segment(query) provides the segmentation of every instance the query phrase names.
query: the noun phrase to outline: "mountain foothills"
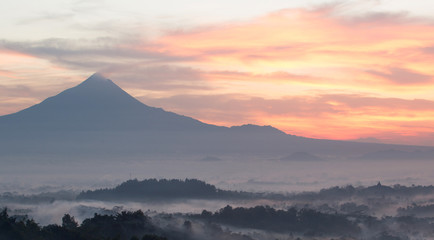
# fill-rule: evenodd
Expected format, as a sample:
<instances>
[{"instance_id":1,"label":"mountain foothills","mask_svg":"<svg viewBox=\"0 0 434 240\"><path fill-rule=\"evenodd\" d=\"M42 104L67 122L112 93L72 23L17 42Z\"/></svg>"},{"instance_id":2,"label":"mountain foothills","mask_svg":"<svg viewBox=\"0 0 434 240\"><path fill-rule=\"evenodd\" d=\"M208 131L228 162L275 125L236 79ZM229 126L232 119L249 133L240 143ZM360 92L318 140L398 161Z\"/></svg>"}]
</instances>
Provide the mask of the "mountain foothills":
<instances>
[{"instance_id":1,"label":"mountain foothills","mask_svg":"<svg viewBox=\"0 0 434 240\"><path fill-rule=\"evenodd\" d=\"M84 158L105 157L137 158L145 154L167 154L171 155L188 154L241 154L279 156L292 156L285 159L292 159L294 153L302 153L306 156L314 155L321 159L328 157L351 157L376 156L387 158L387 151L394 155L398 151L404 152L411 158L414 154L430 157L434 155L434 148L419 146L408 146L312 139L290 135L270 126L247 125L231 127L226 127L207 124L192 118L145 105L124 91L113 82L96 73L80 84L19 112L0 117L0 156L12 158L64 157L78 156ZM383 154L374 154L379 151Z\"/></svg>"}]
</instances>

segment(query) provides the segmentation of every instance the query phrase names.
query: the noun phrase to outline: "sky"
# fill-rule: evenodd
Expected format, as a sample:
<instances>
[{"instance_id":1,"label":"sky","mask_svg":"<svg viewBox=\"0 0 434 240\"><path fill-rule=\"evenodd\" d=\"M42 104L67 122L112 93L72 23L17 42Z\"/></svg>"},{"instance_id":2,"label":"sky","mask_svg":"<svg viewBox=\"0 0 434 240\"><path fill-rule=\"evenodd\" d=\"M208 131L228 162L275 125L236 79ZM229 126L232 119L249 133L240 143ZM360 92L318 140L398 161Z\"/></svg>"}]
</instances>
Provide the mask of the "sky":
<instances>
[{"instance_id":1,"label":"sky","mask_svg":"<svg viewBox=\"0 0 434 240\"><path fill-rule=\"evenodd\" d=\"M289 134L314 138L424 145L434 145L434 17L434 1L378 0L327 1L323 0L300 1L274 0L222 0L218 1L176 0L147 1L137 0L90 0L17 0L3 3L0 12L0 115L10 114L37 103L81 82L95 72L100 72L145 104L192 117L208 123L227 126L247 124L271 125Z\"/></svg>"}]
</instances>

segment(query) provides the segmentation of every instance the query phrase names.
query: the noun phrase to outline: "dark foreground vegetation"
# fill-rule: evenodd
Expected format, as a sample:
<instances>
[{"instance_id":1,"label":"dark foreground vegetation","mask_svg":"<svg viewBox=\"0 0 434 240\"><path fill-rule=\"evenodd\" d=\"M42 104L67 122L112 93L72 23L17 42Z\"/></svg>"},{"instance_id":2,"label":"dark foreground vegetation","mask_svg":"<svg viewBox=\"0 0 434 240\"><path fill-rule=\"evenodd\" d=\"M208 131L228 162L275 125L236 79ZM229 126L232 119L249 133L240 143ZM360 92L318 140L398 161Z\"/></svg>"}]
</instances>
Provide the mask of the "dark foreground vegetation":
<instances>
[{"instance_id":1,"label":"dark foreground vegetation","mask_svg":"<svg viewBox=\"0 0 434 240\"><path fill-rule=\"evenodd\" d=\"M161 231L151 223L148 217L144 215L142 211L130 212L123 212L113 216L107 215L101 215L95 214L93 218L87 219L80 225L69 214L65 214L62 220L62 225L50 225L41 227L31 219L19 219L9 216L5 208L0 214L0 239L5 240L63 240L83 240L116 239L120 240L127 239L158 240L166 240L167 238L160 235Z\"/></svg>"},{"instance_id":2,"label":"dark foreground vegetation","mask_svg":"<svg viewBox=\"0 0 434 240\"><path fill-rule=\"evenodd\" d=\"M259 229L275 232L286 233L302 233L315 236L323 235L342 236L355 236L360 233L360 229L355 222L350 221L347 216L339 214L329 214L323 213L310 209L303 209L299 210L292 208L285 210L277 210L268 206L258 206L251 208L242 208L244 207L233 208L229 205L214 213L205 210L199 215L192 215L192 217L244 228Z\"/></svg>"},{"instance_id":3,"label":"dark foreground vegetation","mask_svg":"<svg viewBox=\"0 0 434 240\"><path fill-rule=\"evenodd\" d=\"M34 221L25 217L9 216L6 209L0 212L0 239L5 240L126 240L196 240L200 239L215 240L222 240L285 239L289 240L312 239L358 239L381 240L431 239L434 235L434 226L432 218L420 218L409 216L377 218L365 215L343 214L327 214L311 209L296 209L280 210L266 206L259 206L248 208L227 206L213 213L205 210L200 214L157 214L151 218L141 211L129 212L122 212L112 215L104 215L96 214L79 224L68 213L63 216L61 225L53 224L41 227ZM243 229L244 234L238 232Z\"/></svg>"},{"instance_id":4,"label":"dark foreground vegetation","mask_svg":"<svg viewBox=\"0 0 434 240\"><path fill-rule=\"evenodd\" d=\"M215 240L254 240L245 235L224 230L217 224L209 223L193 223L182 216L177 216L170 214L161 214L157 216L155 222L140 210L133 212L128 212L124 211L114 215L104 215L96 214L91 218L86 219L79 225L74 218L67 213L63 216L61 225L52 224L42 227L33 220L22 216L9 216L7 210L3 209L0 213L0 239L3 240L196 240L200 239Z\"/></svg>"}]
</instances>

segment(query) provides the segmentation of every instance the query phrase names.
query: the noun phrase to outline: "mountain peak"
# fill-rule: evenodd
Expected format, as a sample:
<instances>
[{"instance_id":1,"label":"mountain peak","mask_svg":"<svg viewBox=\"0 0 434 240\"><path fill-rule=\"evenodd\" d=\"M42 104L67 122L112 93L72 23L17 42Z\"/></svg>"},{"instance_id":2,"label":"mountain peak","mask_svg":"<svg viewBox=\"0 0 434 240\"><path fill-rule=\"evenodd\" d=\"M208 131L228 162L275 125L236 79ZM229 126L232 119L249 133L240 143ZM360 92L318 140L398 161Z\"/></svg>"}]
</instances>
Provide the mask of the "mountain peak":
<instances>
[{"instance_id":1,"label":"mountain peak","mask_svg":"<svg viewBox=\"0 0 434 240\"><path fill-rule=\"evenodd\" d=\"M4 116L0 116L0 133L2 127L10 129L36 129L46 131L64 131L105 130L109 131L128 130L177 130L184 129L199 130L204 129L209 126L214 127L203 123L197 120L165 111L161 109L148 106L142 103L130 95L110 80L106 78L100 73L95 73L76 86L65 90L58 94L48 98L38 104L32 106L19 112Z\"/></svg>"},{"instance_id":2,"label":"mountain peak","mask_svg":"<svg viewBox=\"0 0 434 240\"><path fill-rule=\"evenodd\" d=\"M90 86L99 87L106 86L115 85L112 81L108 79L100 73L97 72L97 73L92 74L91 76L77 86L77 87L81 87L85 86L89 87Z\"/></svg>"},{"instance_id":3,"label":"mountain peak","mask_svg":"<svg viewBox=\"0 0 434 240\"><path fill-rule=\"evenodd\" d=\"M102 82L111 81L108 79L100 73L99 72L95 72L97 73L92 74L89 78L84 81L87 82L85 81L93 82Z\"/></svg>"}]
</instances>

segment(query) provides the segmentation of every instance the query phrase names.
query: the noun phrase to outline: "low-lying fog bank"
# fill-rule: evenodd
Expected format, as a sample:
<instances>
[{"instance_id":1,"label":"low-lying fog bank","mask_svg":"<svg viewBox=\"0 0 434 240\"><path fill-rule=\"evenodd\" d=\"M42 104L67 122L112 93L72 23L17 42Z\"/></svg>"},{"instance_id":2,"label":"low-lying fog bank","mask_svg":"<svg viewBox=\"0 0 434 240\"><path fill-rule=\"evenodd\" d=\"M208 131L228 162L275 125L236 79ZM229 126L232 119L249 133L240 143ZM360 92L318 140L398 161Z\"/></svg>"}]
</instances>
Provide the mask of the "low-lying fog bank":
<instances>
[{"instance_id":1,"label":"low-lying fog bank","mask_svg":"<svg viewBox=\"0 0 434 240\"><path fill-rule=\"evenodd\" d=\"M314 239L342 238L347 239L421 239L434 238L434 193L431 185L434 181L434 162L421 160L405 161L341 160L324 158L301 161L275 156L238 157L230 156L191 156L178 159L167 157L115 161L102 159L89 160L83 159L70 159L66 161L43 160L35 162L3 161L0 171L0 207L7 207L9 215L21 218L26 215L42 226L53 224L61 224L64 214L71 214L80 225L85 219L93 218L95 213L102 215L115 216L121 212L142 210L164 234L169 231L186 234L184 239L202 239L212 228L217 232L214 239ZM78 198L86 190L113 189L130 179L152 179L180 179L193 178L202 180L218 189L224 189L219 194L196 198L183 196L179 198L172 196L166 199L142 199L138 196L132 199ZM287 215L290 220L294 211L287 213L293 208L297 216L315 216L312 227L309 222L297 222L299 227L289 231L273 230L255 221L263 218L265 213L273 221ZM338 225L332 226L337 232L329 232L316 228L314 222L318 219L334 219ZM255 214L252 221L234 220L241 214ZM354 227L354 233L343 234L340 223ZM219 213L225 209L225 214L235 214L232 218L225 218ZM233 195L231 191L243 193Z\"/></svg>"},{"instance_id":2,"label":"low-lying fog bank","mask_svg":"<svg viewBox=\"0 0 434 240\"><path fill-rule=\"evenodd\" d=\"M101 159L96 159L91 161L84 159L70 159L62 161L49 160L29 162L11 161L2 161L2 168L0 168L0 192L37 193L66 189L77 190L111 187L129 179L158 178L174 178L178 179L193 178L201 179L222 189L258 192L268 191L279 192L291 192L314 191L331 186L341 186L349 184L356 186L365 185L373 185L380 181L384 184L421 185L431 185L434 181L434 161L415 160L403 161L335 160L329 159L318 161L289 161L274 157L259 156L251 157L218 156L211 159L219 159L211 161L205 160L215 156L193 156L176 159L167 157L149 158L128 161L121 159L117 161Z\"/></svg>"},{"instance_id":3,"label":"low-lying fog bank","mask_svg":"<svg viewBox=\"0 0 434 240\"><path fill-rule=\"evenodd\" d=\"M0 206L5 208L0 216L0 223L8 225L7 229L0 229L0 237L16 234L37 236L68 237L72 236L76 239L97 239L103 237L116 237L109 234L119 234L120 239L130 240L134 236L143 236L143 239L232 239L236 240L267 239L401 239L432 239L434 235L434 186L407 186L399 185L387 186L380 183L366 187L349 185L322 189L318 191L286 194L276 193L258 193L223 190L199 180L191 179L182 180L152 179L130 180L115 187L78 192L74 191L65 191L28 195L6 193L0 194ZM122 230L112 232L112 227L117 227ZM90 200L85 198L103 198L98 200ZM35 222L27 221L32 218Z\"/></svg>"}]
</instances>

